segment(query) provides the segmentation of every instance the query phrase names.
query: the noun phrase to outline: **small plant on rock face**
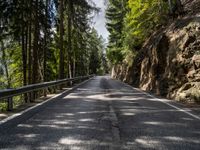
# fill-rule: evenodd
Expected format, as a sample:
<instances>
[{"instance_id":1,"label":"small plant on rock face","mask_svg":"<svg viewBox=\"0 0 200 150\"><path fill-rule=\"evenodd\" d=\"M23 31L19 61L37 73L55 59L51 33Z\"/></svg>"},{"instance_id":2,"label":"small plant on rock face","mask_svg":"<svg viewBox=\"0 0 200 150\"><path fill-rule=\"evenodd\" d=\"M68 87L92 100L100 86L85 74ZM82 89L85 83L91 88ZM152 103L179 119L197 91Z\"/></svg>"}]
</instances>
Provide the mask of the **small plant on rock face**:
<instances>
[{"instance_id":1,"label":"small plant on rock face","mask_svg":"<svg viewBox=\"0 0 200 150\"><path fill-rule=\"evenodd\" d=\"M200 55L200 50L198 50L194 53L197 55Z\"/></svg>"},{"instance_id":2,"label":"small plant on rock face","mask_svg":"<svg viewBox=\"0 0 200 150\"><path fill-rule=\"evenodd\" d=\"M198 89L194 89L191 94L192 99L197 103L200 103L200 91Z\"/></svg>"},{"instance_id":3,"label":"small plant on rock face","mask_svg":"<svg viewBox=\"0 0 200 150\"><path fill-rule=\"evenodd\" d=\"M194 100L196 103L200 103L200 95L198 96L194 96Z\"/></svg>"}]
</instances>

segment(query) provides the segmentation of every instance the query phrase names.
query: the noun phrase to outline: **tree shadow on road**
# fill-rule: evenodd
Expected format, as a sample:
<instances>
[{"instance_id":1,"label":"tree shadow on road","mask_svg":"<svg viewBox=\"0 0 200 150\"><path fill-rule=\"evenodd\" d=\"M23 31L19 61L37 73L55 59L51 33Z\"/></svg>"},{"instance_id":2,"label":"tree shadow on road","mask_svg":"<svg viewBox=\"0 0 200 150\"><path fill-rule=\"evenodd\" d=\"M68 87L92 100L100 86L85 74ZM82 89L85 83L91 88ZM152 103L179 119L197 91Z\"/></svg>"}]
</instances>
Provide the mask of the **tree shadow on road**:
<instances>
[{"instance_id":1,"label":"tree shadow on road","mask_svg":"<svg viewBox=\"0 0 200 150\"><path fill-rule=\"evenodd\" d=\"M0 148L11 149L58 149L81 150L103 150L114 149L118 150L122 149L126 150L139 149L147 149L151 150L156 149L181 149L200 149L200 126L199 121L183 113L137 91L133 91L129 88L124 88L118 89L113 87L105 89L103 88L95 89L83 87L78 89L74 92L68 95L64 95L24 122L19 124L11 129L0 135ZM110 119L110 105L112 105L118 120L117 126L120 132L120 140L117 144L113 139L113 136L111 130L112 126L112 122Z\"/></svg>"}]
</instances>

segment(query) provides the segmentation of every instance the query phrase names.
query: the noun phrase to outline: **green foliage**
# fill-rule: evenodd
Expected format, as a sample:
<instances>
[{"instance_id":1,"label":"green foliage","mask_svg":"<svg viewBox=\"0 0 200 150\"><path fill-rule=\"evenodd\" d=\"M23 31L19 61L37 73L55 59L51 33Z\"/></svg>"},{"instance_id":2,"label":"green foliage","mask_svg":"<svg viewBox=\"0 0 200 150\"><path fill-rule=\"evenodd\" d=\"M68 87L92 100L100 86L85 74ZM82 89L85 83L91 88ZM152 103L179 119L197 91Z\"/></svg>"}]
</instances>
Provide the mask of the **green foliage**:
<instances>
[{"instance_id":1,"label":"green foliage","mask_svg":"<svg viewBox=\"0 0 200 150\"><path fill-rule=\"evenodd\" d=\"M167 10L167 5L164 1L156 0L129 0L128 2L128 6L129 10L126 15L125 20L125 26L124 30L125 34L125 43L129 48L136 49L140 48L145 39L160 25L164 23L165 15L168 11Z\"/></svg>"},{"instance_id":2,"label":"green foliage","mask_svg":"<svg viewBox=\"0 0 200 150\"><path fill-rule=\"evenodd\" d=\"M46 71L46 81L50 81L54 80L58 78L58 72L59 56L59 50L55 40L53 41L51 41L47 54L47 62L46 66L47 64L46 68L47 66Z\"/></svg>"},{"instance_id":3,"label":"green foliage","mask_svg":"<svg viewBox=\"0 0 200 150\"><path fill-rule=\"evenodd\" d=\"M13 97L13 109L15 109L21 105L22 104L24 104L23 96L22 95L20 96ZM0 104L0 112L3 112L7 111L7 105L8 107L7 103L8 104L6 99L2 101L1 99Z\"/></svg>"},{"instance_id":4,"label":"green foliage","mask_svg":"<svg viewBox=\"0 0 200 150\"><path fill-rule=\"evenodd\" d=\"M15 88L30 84L55 80L59 78L61 73L63 78L79 76L96 73L104 72L104 68L106 64L105 58L103 58L104 44L103 38L98 35L96 30L90 27L91 23L91 14L99 11L91 1L83 0L65 0L61 1L55 0L10 0L8 1L0 1L0 11L1 9L0 18L0 89ZM24 98L26 96L22 95L14 98L14 105L17 106L22 103L27 102ZM63 10L61 12L58 7L62 5ZM64 14L61 20L61 14ZM33 97L28 96L30 100ZM59 69L61 65L63 69ZM4 104L1 105L4 109ZM69 75L71 71L72 76ZM60 53L61 49L63 53ZM42 94L36 94L37 96Z\"/></svg>"},{"instance_id":5,"label":"green foliage","mask_svg":"<svg viewBox=\"0 0 200 150\"><path fill-rule=\"evenodd\" d=\"M106 13L107 25L106 23L107 28L110 33L109 37L109 41L107 51L107 56L109 60L110 60L112 64L115 64L123 60L123 56L121 51L123 50L123 42L124 38L123 37L124 19L126 12L126 0L120 1L122 0L109 0L109 1Z\"/></svg>"},{"instance_id":6,"label":"green foliage","mask_svg":"<svg viewBox=\"0 0 200 150\"><path fill-rule=\"evenodd\" d=\"M10 60L9 65L9 73L11 81L10 81L12 84L12 88L14 88L22 86L22 82L24 82L20 79L22 79L22 63L21 59L22 61L21 52L21 48L17 43L13 43L13 45L9 48L11 49L7 49L8 53L8 60Z\"/></svg>"},{"instance_id":7,"label":"green foliage","mask_svg":"<svg viewBox=\"0 0 200 150\"><path fill-rule=\"evenodd\" d=\"M192 89L191 94L192 100L193 98L196 103L200 103L200 92L198 88L194 89Z\"/></svg>"},{"instance_id":8,"label":"green foliage","mask_svg":"<svg viewBox=\"0 0 200 150\"><path fill-rule=\"evenodd\" d=\"M98 74L103 72L102 60L104 47L104 41L101 35L100 37L97 32L93 27L89 35L88 39L88 43L90 43L89 47L88 48L90 57L89 55L89 73L92 74Z\"/></svg>"},{"instance_id":9,"label":"green foliage","mask_svg":"<svg viewBox=\"0 0 200 150\"><path fill-rule=\"evenodd\" d=\"M130 59L135 57L137 51L141 48L143 43L147 37L158 28L162 25L166 23L166 20L168 12L168 5L167 1L155 0L127 0L129 1L123 0L124 1L118 0L109 0L109 4L108 4L106 16L107 20L107 28L110 33L108 46L107 51L107 55L109 59L112 64L116 64L120 63L124 60L130 64Z\"/></svg>"},{"instance_id":10,"label":"green foliage","mask_svg":"<svg viewBox=\"0 0 200 150\"><path fill-rule=\"evenodd\" d=\"M0 111L6 111L7 109L7 103L5 102L0 102Z\"/></svg>"},{"instance_id":11,"label":"green foliage","mask_svg":"<svg viewBox=\"0 0 200 150\"><path fill-rule=\"evenodd\" d=\"M0 81L1 83L0 88L4 88L2 89L9 87L9 88L13 88L17 87L22 86L22 70L21 53L21 49L19 45L16 42L10 41L9 45L5 46L4 49L5 54L4 58L3 58L1 63L2 69L2 74L0 76ZM7 69L9 73L7 77L6 73L6 69ZM12 85L8 85L11 83L12 83Z\"/></svg>"},{"instance_id":12,"label":"green foliage","mask_svg":"<svg viewBox=\"0 0 200 150\"><path fill-rule=\"evenodd\" d=\"M108 48L107 51L107 56L110 61L114 64L116 64L123 61L123 59L122 48L112 47L114 48Z\"/></svg>"}]
</instances>

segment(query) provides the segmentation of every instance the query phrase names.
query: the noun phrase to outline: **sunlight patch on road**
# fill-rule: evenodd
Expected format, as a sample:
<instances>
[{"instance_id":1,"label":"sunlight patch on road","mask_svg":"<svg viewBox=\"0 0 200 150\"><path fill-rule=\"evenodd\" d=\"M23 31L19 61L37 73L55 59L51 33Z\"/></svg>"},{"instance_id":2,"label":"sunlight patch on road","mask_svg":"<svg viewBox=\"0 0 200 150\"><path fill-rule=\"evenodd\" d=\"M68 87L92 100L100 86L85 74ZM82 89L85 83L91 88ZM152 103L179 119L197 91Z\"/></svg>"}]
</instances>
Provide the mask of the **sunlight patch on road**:
<instances>
[{"instance_id":1,"label":"sunlight patch on road","mask_svg":"<svg viewBox=\"0 0 200 150\"><path fill-rule=\"evenodd\" d=\"M193 121L195 119L189 118L185 118L187 117L183 118L180 118L187 121Z\"/></svg>"},{"instance_id":2,"label":"sunlight patch on road","mask_svg":"<svg viewBox=\"0 0 200 150\"><path fill-rule=\"evenodd\" d=\"M5 114L0 114L0 117L7 117L7 115Z\"/></svg>"},{"instance_id":3,"label":"sunlight patch on road","mask_svg":"<svg viewBox=\"0 0 200 150\"><path fill-rule=\"evenodd\" d=\"M160 141L156 140L149 139L146 137L143 137L135 139L135 142L142 145L146 147L150 147L148 148L153 147L151 148L156 147L154 146L160 144Z\"/></svg>"},{"instance_id":4,"label":"sunlight patch on road","mask_svg":"<svg viewBox=\"0 0 200 150\"><path fill-rule=\"evenodd\" d=\"M162 126L169 127L173 127L178 126L176 127L180 126L178 127L183 127L186 125L182 123L172 122L157 122L149 121L151 122L146 121L148 122L143 122L143 124L148 125L153 125Z\"/></svg>"},{"instance_id":5,"label":"sunlight patch on road","mask_svg":"<svg viewBox=\"0 0 200 150\"><path fill-rule=\"evenodd\" d=\"M53 122L54 124L59 125L69 124L73 121L69 120L71 121L57 121Z\"/></svg>"},{"instance_id":6,"label":"sunlight patch on road","mask_svg":"<svg viewBox=\"0 0 200 150\"><path fill-rule=\"evenodd\" d=\"M72 139L68 138L61 138L59 141L60 144L69 145L71 145L83 143L83 141L76 139L74 139L70 138Z\"/></svg>"},{"instance_id":7,"label":"sunlight patch on road","mask_svg":"<svg viewBox=\"0 0 200 150\"><path fill-rule=\"evenodd\" d=\"M97 95L90 95L86 97L88 98L92 98L100 100L104 100L105 99L104 94L97 94L99 95L95 94Z\"/></svg>"},{"instance_id":8,"label":"sunlight patch on road","mask_svg":"<svg viewBox=\"0 0 200 150\"><path fill-rule=\"evenodd\" d=\"M52 128L65 130L64 129L66 130L67 129L72 129L72 127L65 127L57 125L49 124L45 125L37 125L38 127L47 128Z\"/></svg>"},{"instance_id":9,"label":"sunlight patch on road","mask_svg":"<svg viewBox=\"0 0 200 150\"><path fill-rule=\"evenodd\" d=\"M20 124L16 126L19 127L23 127L28 128L32 128L34 126L27 124Z\"/></svg>"},{"instance_id":10,"label":"sunlight patch on road","mask_svg":"<svg viewBox=\"0 0 200 150\"><path fill-rule=\"evenodd\" d=\"M79 88L76 89L79 91L89 91L89 89Z\"/></svg>"},{"instance_id":11,"label":"sunlight patch on road","mask_svg":"<svg viewBox=\"0 0 200 150\"><path fill-rule=\"evenodd\" d=\"M22 134L19 134L18 137L23 138L36 138L36 137L40 135L38 134L24 134L26 135Z\"/></svg>"},{"instance_id":12,"label":"sunlight patch on road","mask_svg":"<svg viewBox=\"0 0 200 150\"><path fill-rule=\"evenodd\" d=\"M66 96L63 98L68 98L66 99L71 98L75 99L82 98L82 97L83 96L79 95L70 94Z\"/></svg>"},{"instance_id":13,"label":"sunlight patch on road","mask_svg":"<svg viewBox=\"0 0 200 150\"><path fill-rule=\"evenodd\" d=\"M96 120L88 118L87 118L85 119L79 119L79 121L84 122L90 122L88 121L92 122Z\"/></svg>"},{"instance_id":14,"label":"sunlight patch on road","mask_svg":"<svg viewBox=\"0 0 200 150\"><path fill-rule=\"evenodd\" d=\"M199 140L195 140L188 138L184 138L172 136L165 136L164 139L173 141L178 142L188 142L198 144L200 144L200 141Z\"/></svg>"},{"instance_id":15,"label":"sunlight patch on road","mask_svg":"<svg viewBox=\"0 0 200 150\"><path fill-rule=\"evenodd\" d=\"M161 122L144 122L144 124L151 125L163 125L163 123Z\"/></svg>"},{"instance_id":16,"label":"sunlight patch on road","mask_svg":"<svg viewBox=\"0 0 200 150\"><path fill-rule=\"evenodd\" d=\"M184 139L180 137L171 136L167 136L163 138L166 139L176 141L186 141Z\"/></svg>"},{"instance_id":17,"label":"sunlight patch on road","mask_svg":"<svg viewBox=\"0 0 200 150\"><path fill-rule=\"evenodd\" d=\"M100 128L88 126L82 126L80 125L75 128L80 129L87 129L99 131L105 131L105 129L104 128Z\"/></svg>"},{"instance_id":18,"label":"sunlight patch on road","mask_svg":"<svg viewBox=\"0 0 200 150\"><path fill-rule=\"evenodd\" d=\"M128 112L126 112L124 113L122 114L126 116L132 116L136 114L134 113Z\"/></svg>"},{"instance_id":19,"label":"sunlight patch on road","mask_svg":"<svg viewBox=\"0 0 200 150\"><path fill-rule=\"evenodd\" d=\"M63 138L59 139L58 143L61 144L66 145L70 145L72 148L74 144L75 146L82 145L90 145L94 146L95 145L106 146L110 144L111 143L105 142L101 142L97 140L82 140L78 139L78 137L73 138L71 137L65 137L67 138Z\"/></svg>"},{"instance_id":20,"label":"sunlight patch on road","mask_svg":"<svg viewBox=\"0 0 200 150\"><path fill-rule=\"evenodd\" d=\"M77 114L87 114L100 113L107 113L107 111L91 111L89 112L77 112Z\"/></svg>"},{"instance_id":21,"label":"sunlight patch on road","mask_svg":"<svg viewBox=\"0 0 200 150\"><path fill-rule=\"evenodd\" d=\"M74 114L72 113L58 113L60 117L61 116L74 116Z\"/></svg>"}]
</instances>

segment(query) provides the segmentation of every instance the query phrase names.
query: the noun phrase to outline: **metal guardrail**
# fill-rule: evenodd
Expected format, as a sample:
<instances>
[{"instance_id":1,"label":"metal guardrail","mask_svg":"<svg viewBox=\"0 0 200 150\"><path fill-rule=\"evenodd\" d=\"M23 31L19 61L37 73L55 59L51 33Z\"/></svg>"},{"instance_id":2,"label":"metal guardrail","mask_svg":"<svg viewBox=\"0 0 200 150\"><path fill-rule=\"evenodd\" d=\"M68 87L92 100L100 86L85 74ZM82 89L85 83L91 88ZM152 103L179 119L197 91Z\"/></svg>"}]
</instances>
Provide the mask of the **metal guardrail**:
<instances>
[{"instance_id":1,"label":"metal guardrail","mask_svg":"<svg viewBox=\"0 0 200 150\"><path fill-rule=\"evenodd\" d=\"M19 88L13 89L0 90L0 101L4 99L9 99L15 96L16 96L27 93L36 91L44 89L50 87L60 85L68 82L73 81L81 80L93 77L95 75L91 75L87 76L82 76L73 78L69 78L61 80L46 82L35 84L24 86Z\"/></svg>"}]
</instances>

